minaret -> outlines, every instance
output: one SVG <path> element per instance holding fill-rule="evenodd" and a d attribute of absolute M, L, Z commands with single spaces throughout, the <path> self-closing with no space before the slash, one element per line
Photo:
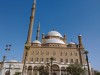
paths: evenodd
<path fill-rule="evenodd" d="M 82 37 L 82 35 L 78 35 L 79 44 L 79 48 L 82 49 L 83 49 Z"/>
<path fill-rule="evenodd" d="M 32 8 L 32 13 L 31 14 L 29 27 L 27 40 L 27 41 L 25 42 L 30 44 L 31 43 L 32 35 L 33 27 L 35 15 L 36 7 L 36 0 L 34 0 L 34 2 Z"/>
<path fill-rule="evenodd" d="M 37 40 L 39 40 L 40 28 L 40 21 L 37 29 L 36 41 Z"/>
<path fill-rule="evenodd" d="M 84 49 L 82 42 L 82 35 L 78 35 L 79 45 L 79 54 L 80 64 L 83 65 L 83 60 L 81 51 Z"/>

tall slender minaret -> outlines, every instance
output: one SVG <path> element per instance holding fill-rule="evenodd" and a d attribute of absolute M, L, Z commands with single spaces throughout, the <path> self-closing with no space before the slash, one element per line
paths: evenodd
<path fill-rule="evenodd" d="M 78 35 L 79 44 L 79 48 L 83 49 L 84 47 L 83 46 L 82 39 L 82 35 Z"/>
<path fill-rule="evenodd" d="M 82 36 L 80 35 L 78 35 L 79 45 L 79 54 L 80 64 L 83 65 L 83 60 L 81 51 L 84 49 L 82 41 Z"/>
<path fill-rule="evenodd" d="M 40 28 L 40 21 L 37 29 L 36 41 L 37 40 L 39 40 Z"/>
<path fill-rule="evenodd" d="M 26 43 L 31 43 L 32 35 L 33 27 L 35 15 L 36 7 L 36 0 L 34 0 L 34 2 L 32 8 L 32 13 L 31 14 L 29 27 L 27 40 Z"/>

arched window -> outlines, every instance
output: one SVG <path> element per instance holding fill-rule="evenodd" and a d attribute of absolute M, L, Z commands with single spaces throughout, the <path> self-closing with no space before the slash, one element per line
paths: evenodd
<path fill-rule="evenodd" d="M 61 64 L 63 61 L 62 57 L 60 60 Z"/>
<path fill-rule="evenodd" d="M 28 73 L 28 75 L 32 75 L 32 66 L 29 66 L 28 69 L 27 75 Z"/>
<path fill-rule="evenodd" d="M 6 71 L 5 75 L 10 75 L 10 71 L 8 71 L 10 70 Z"/>

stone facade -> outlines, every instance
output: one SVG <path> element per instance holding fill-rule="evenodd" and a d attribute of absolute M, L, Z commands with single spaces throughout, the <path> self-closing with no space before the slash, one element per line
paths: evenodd
<path fill-rule="evenodd" d="M 69 65 L 70 64 L 77 63 L 83 65 L 83 66 L 87 71 L 86 60 L 84 54 L 81 52 L 84 51 L 84 47 L 82 41 L 82 37 L 80 34 L 78 37 L 78 42 L 76 43 L 72 41 L 71 42 L 67 42 L 67 37 L 66 35 L 62 36 L 59 32 L 54 30 L 47 33 L 46 36 L 43 32 L 41 39 L 42 38 L 40 43 L 39 39 L 40 27 L 40 22 L 37 30 L 36 40 L 32 42 L 31 40 L 32 36 L 32 32 L 34 23 L 35 12 L 36 8 L 36 0 L 34 0 L 34 3 L 32 7 L 32 14 L 31 14 L 29 27 L 27 41 L 26 41 L 23 55 L 22 62 L 11 61 L 7 63 L 7 62 L 3 64 L 3 65 L 0 71 L 1 72 L 0 74 L 3 75 L 9 75 L 9 74 L 7 74 L 9 71 L 10 70 L 10 75 L 16 75 L 14 74 L 19 73 L 21 73 L 18 75 L 22 74 L 23 75 L 37 75 L 41 74 L 39 72 L 39 68 L 40 66 L 44 66 L 44 67 L 48 66 L 48 68 L 47 68 L 49 72 L 49 74 L 58 75 L 67 75 L 66 69 Z M 50 59 L 53 58 L 53 60 Z M 2 63 L 0 64 L 1 66 L 2 64 Z M 52 66 L 52 71 L 51 69 Z"/>

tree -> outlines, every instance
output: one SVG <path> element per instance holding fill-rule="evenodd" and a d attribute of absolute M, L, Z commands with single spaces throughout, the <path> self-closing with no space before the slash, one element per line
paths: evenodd
<path fill-rule="evenodd" d="M 100 72 L 95 70 L 94 73 L 94 75 L 100 75 Z"/>
<path fill-rule="evenodd" d="M 13 75 L 21 75 L 21 73 L 19 72 L 15 72 L 15 74 Z"/>
<path fill-rule="evenodd" d="M 46 67 L 42 66 L 40 66 L 38 67 L 39 73 L 39 75 L 49 75 L 49 73 Z"/>
<path fill-rule="evenodd" d="M 85 70 L 83 69 L 81 65 L 74 63 L 76 64 L 71 64 L 68 66 L 66 71 L 68 72 L 66 73 L 73 75 L 77 75 L 84 74 Z"/>

